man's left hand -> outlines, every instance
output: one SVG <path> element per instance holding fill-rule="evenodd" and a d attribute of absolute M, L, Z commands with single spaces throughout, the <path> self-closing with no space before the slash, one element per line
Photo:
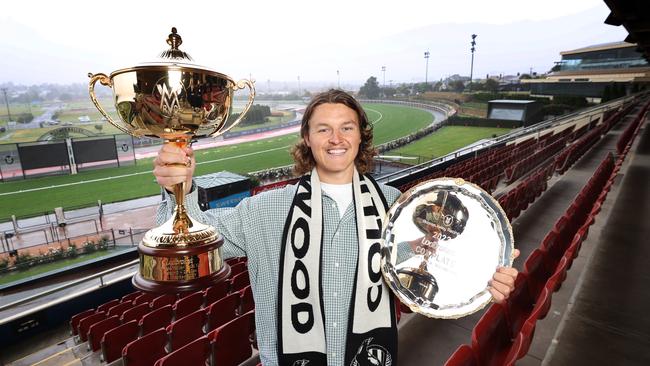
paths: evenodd
<path fill-rule="evenodd" d="M 517 278 L 518 272 L 516 268 L 512 267 L 498 267 L 493 277 L 489 282 L 489 286 L 488 288 L 495 302 L 500 304 L 505 302 L 514 288 L 515 280 Z M 520 253 L 519 249 L 514 249 L 514 258 L 518 257 Z"/>

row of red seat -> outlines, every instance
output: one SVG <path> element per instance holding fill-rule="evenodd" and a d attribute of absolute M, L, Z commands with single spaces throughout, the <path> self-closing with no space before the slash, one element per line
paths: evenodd
<path fill-rule="evenodd" d="M 178 333 L 183 332 L 187 338 L 191 332 L 192 339 L 184 345 L 174 349 L 169 340 L 169 326 L 167 330 L 161 328 L 126 345 L 123 350 L 123 365 L 128 366 L 173 366 L 206 365 L 233 366 L 238 365 L 252 356 L 252 350 L 251 345 L 255 330 L 254 310 L 251 310 L 204 334 L 201 329 L 179 329 Z M 169 353 L 166 348 L 172 348 Z M 195 314 L 201 314 L 198 310 Z"/>
<path fill-rule="evenodd" d="M 71 332 L 78 344 L 86 342 L 89 352 L 95 352 L 102 348 L 102 358 L 108 362 L 120 357 L 122 347 L 128 342 L 162 327 L 166 327 L 174 321 L 179 320 L 200 309 L 205 309 L 210 320 L 210 327 L 214 327 L 232 319 L 228 314 L 242 313 L 253 308 L 252 293 L 245 258 L 229 259 L 231 266 L 231 276 L 229 280 L 201 291 L 193 293 L 155 295 L 157 294 L 136 292 L 126 295 L 120 299 L 115 299 L 101 305 L 96 310 L 92 309 L 77 314 L 71 318 L 70 324 Z M 232 309 L 225 311 L 221 308 Z"/>
<path fill-rule="evenodd" d="M 634 120 L 627 127 L 624 131 L 619 138 L 616 145 L 618 154 L 628 153 L 624 150 L 629 150 L 630 147 L 634 138 L 637 134 L 642 124 L 646 117 L 647 111 L 650 106 L 650 101 L 647 101 L 634 118 Z"/>
<path fill-rule="evenodd" d="M 554 171 L 554 164 L 551 159 L 543 166 L 538 168 L 536 172 L 517 185 L 516 187 L 503 196 L 499 197 L 498 201 L 505 212 L 507 217 L 511 221 L 517 217 L 524 210 L 538 197 L 547 189 L 547 183 Z"/>
<path fill-rule="evenodd" d="M 581 243 L 587 236 L 589 227 L 594 221 L 620 167 L 609 154 L 602 162 L 590 180 L 583 188 L 570 207 L 558 221 L 541 244 L 539 248 L 532 252 L 524 264 L 524 270 L 517 278 L 514 289 L 509 298 L 503 305 L 493 304 L 484 314 L 472 331 L 472 345 L 460 345 L 445 365 L 511 365 L 527 353 L 533 337 L 537 321 L 545 317 L 550 307 L 553 292 L 557 291 L 566 277 L 566 273 L 578 253 Z"/>
<path fill-rule="evenodd" d="M 566 137 L 563 137 L 539 150 L 535 151 L 533 155 L 525 157 L 505 170 L 505 175 L 506 181 L 510 183 L 515 181 L 548 159 L 554 156 L 565 148 L 566 144 Z"/>

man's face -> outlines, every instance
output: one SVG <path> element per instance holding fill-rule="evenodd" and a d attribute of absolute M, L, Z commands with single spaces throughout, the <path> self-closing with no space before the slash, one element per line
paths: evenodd
<path fill-rule="evenodd" d="M 315 108 L 308 123 L 309 127 L 307 135 L 304 137 L 307 144 L 310 148 L 316 162 L 316 167 L 321 181 L 334 184 L 343 184 L 352 182 L 352 178 L 354 170 L 354 161 L 357 155 L 361 141 L 361 134 L 357 112 L 343 104 L 335 103 L 324 103 Z"/>

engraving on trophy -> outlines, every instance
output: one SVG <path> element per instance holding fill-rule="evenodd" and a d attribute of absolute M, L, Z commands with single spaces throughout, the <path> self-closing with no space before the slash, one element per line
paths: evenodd
<path fill-rule="evenodd" d="M 177 113 L 180 108 L 179 95 L 180 91 L 184 88 L 179 84 L 169 87 L 167 85 L 166 81 L 160 80 L 156 85 L 157 94 L 153 95 L 160 98 L 160 106 L 161 114 L 165 117 L 169 118 L 173 118 Z"/>

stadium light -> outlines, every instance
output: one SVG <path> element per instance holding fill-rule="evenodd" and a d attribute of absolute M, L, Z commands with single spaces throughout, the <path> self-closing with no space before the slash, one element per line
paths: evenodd
<path fill-rule="evenodd" d="M 340 71 L 338 70 L 336 71 L 337 75 L 337 87 L 340 91 Z"/>
<path fill-rule="evenodd" d="M 475 52 L 476 41 L 475 40 L 477 36 L 476 34 L 472 34 L 471 37 L 472 38 L 471 45 L 471 65 L 470 74 L 469 91 L 471 92 L 472 83 L 473 75 L 474 51 Z"/>
<path fill-rule="evenodd" d="M 385 98 L 385 78 L 386 66 L 383 66 L 382 65 L 381 70 L 383 74 L 383 92 Z"/>
<path fill-rule="evenodd" d="M 424 52 L 424 57 L 426 61 L 425 74 L 425 84 L 428 84 L 428 65 L 430 54 L 430 53 L 428 50 Z"/>

